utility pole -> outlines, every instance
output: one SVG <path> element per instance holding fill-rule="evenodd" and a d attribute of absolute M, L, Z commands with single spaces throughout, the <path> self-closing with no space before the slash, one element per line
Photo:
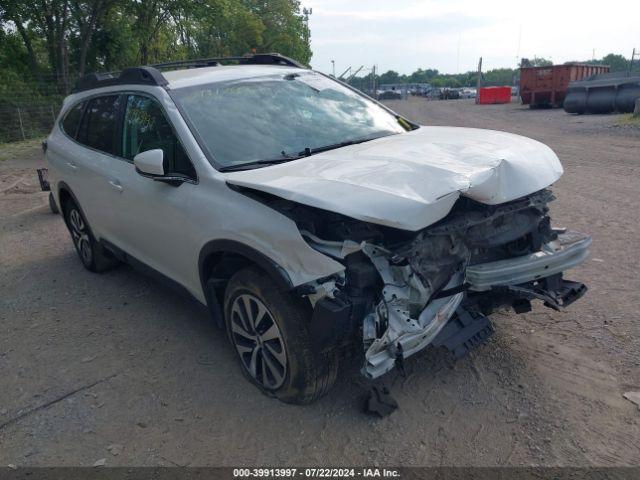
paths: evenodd
<path fill-rule="evenodd" d="M 460 56 L 461 37 L 461 33 L 459 33 L 457 49 L 457 63 L 456 74 L 459 74 Z"/>
<path fill-rule="evenodd" d="M 640 56 L 640 52 L 636 53 L 636 49 L 634 47 L 632 54 L 629 64 L 628 71 L 629 75 L 632 71 L 633 67 L 633 63 L 635 59 L 636 56 Z"/>
<path fill-rule="evenodd" d="M 377 89 L 376 80 L 376 66 L 375 64 L 372 68 L 372 81 L 373 89 L 372 87 L 373 93 L 373 98 L 378 99 Z"/>
<path fill-rule="evenodd" d="M 521 46 L 522 30 L 522 24 L 520 24 L 519 27 L 518 40 L 516 56 L 516 60 L 519 64 Z"/>
<path fill-rule="evenodd" d="M 335 60 L 331 60 L 332 66 L 332 75 L 335 79 Z"/>
<path fill-rule="evenodd" d="M 476 94 L 475 101 L 476 105 L 479 101 L 479 99 L 480 95 L 479 95 L 482 84 L 482 57 L 480 57 L 478 66 L 477 83 L 477 89 Z"/>

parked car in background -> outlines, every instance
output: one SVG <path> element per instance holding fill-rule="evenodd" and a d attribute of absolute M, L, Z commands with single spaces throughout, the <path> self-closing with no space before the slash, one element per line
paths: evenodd
<path fill-rule="evenodd" d="M 459 355 L 490 336 L 492 328 L 487 315 L 504 306 L 525 313 L 538 300 L 554 310 L 564 308 L 581 296 L 587 287 L 563 278 L 564 271 L 585 261 L 591 239 L 586 235 L 552 227 L 548 204 L 555 199 L 549 188 L 564 172 L 553 150 L 539 142 L 510 133 L 466 128 L 418 126 L 341 82 L 275 54 L 128 68 L 119 74 L 92 75 L 80 82 L 75 92 L 67 98 L 45 146 L 50 185 L 83 266 L 99 273 L 127 261 L 206 305 L 215 321 L 225 330 L 247 378 L 261 390 L 286 402 L 308 403 L 325 394 L 334 382 L 345 352 L 357 353 L 363 375 L 372 380 L 383 375 L 429 345 L 445 346 Z"/>
<path fill-rule="evenodd" d="M 440 91 L 440 99 L 443 100 L 459 99 L 460 97 L 460 92 L 458 89 L 452 88 L 445 88 Z"/>
<path fill-rule="evenodd" d="M 476 98 L 477 92 L 475 88 L 462 88 L 460 94 L 461 98 L 467 99 L 472 98 Z"/>
<path fill-rule="evenodd" d="M 378 96 L 378 99 L 383 100 L 395 100 L 402 99 L 402 95 L 401 91 L 397 90 L 384 90 L 386 91 L 381 91 Z"/>

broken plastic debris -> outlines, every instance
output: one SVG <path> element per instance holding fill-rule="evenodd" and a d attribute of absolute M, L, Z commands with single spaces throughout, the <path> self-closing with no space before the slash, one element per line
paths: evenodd
<path fill-rule="evenodd" d="M 386 387 L 381 387 L 373 386 L 368 393 L 365 404 L 365 413 L 371 414 L 375 414 L 381 417 L 384 417 L 389 415 L 398 408 L 398 404 L 395 399 L 391 397 L 389 389 Z"/>
<path fill-rule="evenodd" d="M 118 444 L 112 444 L 107 447 L 107 450 L 114 456 L 116 456 L 120 454 L 124 448 L 122 445 Z"/>

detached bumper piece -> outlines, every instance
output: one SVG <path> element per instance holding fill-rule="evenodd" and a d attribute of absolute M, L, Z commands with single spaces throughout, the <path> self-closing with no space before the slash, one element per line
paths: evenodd
<path fill-rule="evenodd" d="M 493 287 L 525 284 L 558 274 L 576 266 L 585 261 L 589 254 L 589 248 L 592 242 L 591 237 L 578 232 L 567 232 L 559 235 L 557 239 L 543 246 L 540 251 L 524 256 L 475 265 L 467 266 L 466 280 L 471 290 L 480 291 L 489 290 Z"/>
<path fill-rule="evenodd" d="M 41 169 L 36 169 L 41 190 L 44 191 L 49 191 L 51 190 L 49 181 L 48 180 L 48 169 L 46 168 L 39 168 Z"/>
<path fill-rule="evenodd" d="M 523 313 L 531 310 L 530 303 L 531 300 L 541 300 L 546 307 L 559 310 L 568 306 L 583 296 L 587 292 L 587 287 L 583 283 L 566 280 L 562 278 L 562 274 L 557 274 L 532 283 L 513 286 L 497 286 L 492 288 L 491 291 L 497 298 L 502 299 L 502 304 L 513 306 L 517 313 Z"/>
<path fill-rule="evenodd" d="M 467 310 L 462 307 L 458 307 L 456 314 L 439 333 L 437 337 L 433 340 L 432 345 L 436 347 L 443 347 L 452 352 L 456 358 L 462 358 L 472 349 L 487 341 L 494 331 L 490 321 L 487 317 L 478 312 Z"/>
<path fill-rule="evenodd" d="M 372 386 L 367 395 L 364 406 L 364 412 L 371 415 L 376 415 L 382 418 L 389 415 L 398 408 L 398 402 L 392 397 L 388 388 L 383 386 L 380 387 L 376 386 Z"/>

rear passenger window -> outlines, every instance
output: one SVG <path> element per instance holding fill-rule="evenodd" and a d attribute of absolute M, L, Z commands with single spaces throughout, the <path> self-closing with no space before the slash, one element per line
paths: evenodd
<path fill-rule="evenodd" d="M 88 146 L 107 153 L 113 154 L 117 154 L 116 147 L 118 143 L 116 140 L 117 128 L 116 121 L 119 102 L 119 95 L 112 95 L 110 96 L 98 97 L 91 100 L 90 101 L 83 118 L 78 137 L 79 141 Z"/>
<path fill-rule="evenodd" d="M 75 139 L 76 137 L 79 125 L 86 102 L 80 102 L 80 103 L 72 107 L 66 114 L 62 122 L 62 127 L 64 132 L 71 137 Z"/>
<path fill-rule="evenodd" d="M 196 179 L 196 174 L 194 168 L 181 144 L 175 135 L 159 104 L 154 100 L 148 97 L 135 95 L 130 95 L 127 100 L 123 129 L 123 135 L 122 156 L 130 160 L 139 153 L 155 149 L 162 149 L 164 154 L 164 164 L 166 173 L 182 175 Z"/>

